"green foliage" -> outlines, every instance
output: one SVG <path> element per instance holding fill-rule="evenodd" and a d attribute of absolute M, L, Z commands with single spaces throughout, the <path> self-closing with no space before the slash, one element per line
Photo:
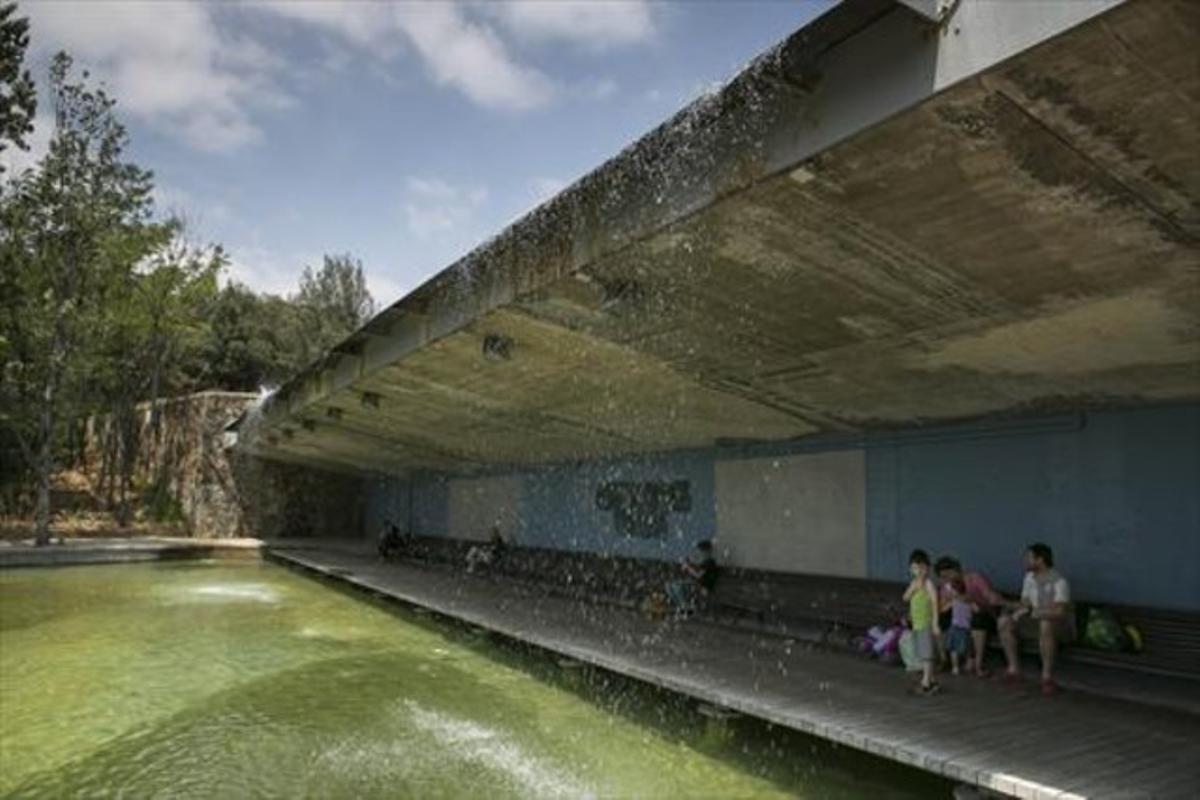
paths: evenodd
<path fill-rule="evenodd" d="M 182 506 L 170 488 L 169 482 L 164 476 L 160 476 L 157 480 L 152 483 L 143 494 L 141 505 L 149 519 L 162 523 L 179 523 L 184 521 L 185 517 Z"/>
<path fill-rule="evenodd" d="M 102 90 L 89 87 L 86 72 L 76 82 L 69 57 L 60 52 L 50 70 L 50 94 L 56 127 L 47 154 L 37 169 L 16 177 L 0 208 L 0 263 L 3 267 L 0 328 L 7 343 L 2 392 L 7 424 L 39 476 L 37 515 L 39 540 L 48 540 L 49 480 L 60 441 L 64 414 L 78 413 L 84 397 L 77 390 L 88 379 L 90 344 L 109 311 L 104 301 L 127 269 L 160 245 L 165 232 L 149 223 L 151 174 L 122 159 L 127 134 L 113 113 L 114 102 Z"/>
<path fill-rule="evenodd" d="M 9 490 L 14 483 L 36 485 L 36 516 L 41 541 L 48 539 L 50 475 L 66 459 L 78 421 L 90 415 L 107 415 L 112 422 L 104 446 L 105 491 L 125 522 L 138 495 L 135 476 L 155 466 L 138 463 L 143 426 L 137 404 L 202 389 L 253 390 L 285 381 L 363 323 L 375 311 L 360 262 L 347 255 L 326 257 L 320 270 L 305 269 L 297 293 L 289 298 L 257 294 L 236 282 L 220 288 L 220 277 L 228 261 L 221 247 L 189 244 L 181 221 L 155 219 L 151 202 L 152 174 L 124 158 L 129 136 L 115 114 L 115 101 L 91 82 L 86 71 L 76 75 L 70 57 L 61 52 L 53 61 L 48 88 L 55 126 L 46 156 L 32 169 L 0 179 L 0 452 L 0 511 L 29 492 Z M 12 5 L 0 5 L 0 123 L 0 138 L 21 145 L 33 112 L 31 83 L 18 67 L 27 42 L 25 21 L 14 19 Z M 176 514 L 155 489 L 148 497 L 155 515 Z M 159 435 L 158 408 L 151 405 L 149 435 Z M 163 487 L 167 476 L 155 474 L 150 486 Z"/>
<path fill-rule="evenodd" d="M 241 284 L 230 283 L 217 295 L 210 320 L 210 332 L 204 347 L 204 362 L 208 370 L 209 385 L 230 390 L 257 391 L 263 386 L 280 384 L 297 371 L 301 364 L 300 323 L 294 305 L 281 298 L 270 295 L 259 295 Z"/>
<path fill-rule="evenodd" d="M 318 271 L 305 266 L 301 279 L 299 291 L 294 300 L 300 320 L 300 362 L 307 365 L 369 320 L 374 313 L 374 301 L 367 288 L 362 263 L 348 254 L 324 256 L 322 268 Z"/>
<path fill-rule="evenodd" d="M 26 150 L 25 137 L 34 130 L 32 124 L 36 109 L 36 98 L 34 82 L 28 70 L 22 70 L 25 52 L 29 41 L 28 31 L 29 25 L 27 18 L 15 17 L 16 3 L 0 3 L 0 153 L 11 144 Z M 5 171 L 0 163 L 0 175 Z"/>
<path fill-rule="evenodd" d="M 280 385 L 366 322 L 374 314 L 374 301 L 366 287 L 362 264 L 349 255 L 326 256 L 319 272 L 305 267 L 297 294 L 287 299 L 267 294 L 259 295 L 241 284 L 231 283 L 220 292 L 213 305 L 208 338 L 203 350 L 203 362 L 208 369 L 207 385 L 231 390 L 256 391 L 262 387 Z"/>

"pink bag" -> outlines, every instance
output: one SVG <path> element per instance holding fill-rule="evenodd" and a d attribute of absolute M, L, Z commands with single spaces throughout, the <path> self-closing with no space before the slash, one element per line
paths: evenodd
<path fill-rule="evenodd" d="M 874 649 L 876 655 L 882 657 L 889 654 L 895 654 L 898 650 L 900 638 L 903 632 L 903 628 L 896 626 L 884 632 L 884 635 L 877 640 Z"/>

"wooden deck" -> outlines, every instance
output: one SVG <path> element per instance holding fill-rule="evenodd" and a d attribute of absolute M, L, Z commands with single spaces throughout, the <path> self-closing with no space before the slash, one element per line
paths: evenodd
<path fill-rule="evenodd" d="M 931 699 L 909 695 L 903 673 L 865 660 L 813 650 L 782 640 L 693 623 L 651 622 L 633 613 L 534 594 L 519 586 L 448 572 L 380 562 L 364 550 L 308 545 L 303 547 L 277 544 L 268 548 L 268 557 L 461 620 L 621 674 L 960 781 L 1023 798 L 1066 800 L 1070 798 L 1193 798 L 1200 792 L 1200 715 L 1074 691 L 1045 699 L 1031 686 L 1015 689 L 973 678 L 945 676 L 945 693 Z"/>

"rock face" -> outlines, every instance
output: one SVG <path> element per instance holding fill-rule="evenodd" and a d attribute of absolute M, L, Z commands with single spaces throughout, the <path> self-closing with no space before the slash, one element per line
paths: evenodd
<path fill-rule="evenodd" d="M 262 459 L 236 451 L 225 429 L 257 401 L 258 395 L 226 392 L 204 392 L 159 401 L 159 430 L 154 431 L 152 404 L 146 403 L 137 408 L 138 448 L 134 478 L 135 513 L 137 517 L 181 522 L 191 536 L 202 538 L 359 535 L 361 528 L 360 479 Z M 91 418 L 86 425 L 81 466 L 97 495 L 109 495 L 115 482 L 112 449 L 112 422 L 108 417 Z"/>

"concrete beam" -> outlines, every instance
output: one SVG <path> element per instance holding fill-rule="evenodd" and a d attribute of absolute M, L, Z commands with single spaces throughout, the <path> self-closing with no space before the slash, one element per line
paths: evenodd
<path fill-rule="evenodd" d="M 554 461 L 900 427 L 1181 399 L 1200 395 L 1196 230 L 1200 221 L 1200 160 L 1189 144 L 1200 121 L 1193 37 L 1200 15 L 1187 1 L 1051 2 L 1037 5 L 960 3 L 938 28 L 892 1 L 850 2 L 789 39 L 716 96 L 706 99 L 385 312 L 352 339 L 355 354 L 335 355 L 286 386 L 267 409 L 267 431 L 337 406 L 371 434 L 410 446 L 414 465 L 440 469 L 449 454 L 470 465 Z M 512 342 L 510 358 L 488 359 L 489 336 Z M 358 406 L 362 391 L 385 398 L 369 415 Z"/>
<path fill-rule="evenodd" d="M 758 59 L 716 95 L 702 98 L 611 161 L 381 313 L 388 335 L 367 342 L 361 374 L 366 374 L 456 330 L 485 311 L 510 302 L 652 234 L 731 193 L 740 191 L 920 102 L 933 93 L 1103 12 L 1122 0 L 1044 0 L 1033 14 L 1026 5 L 967 0 L 957 7 L 934 0 L 916 0 L 904 7 L 879 0 L 847 0 Z M 293 414 L 346 386 L 345 371 L 319 370 L 317 375 L 305 373 L 285 385 L 263 409 L 268 417 Z M 929 36 L 909 11 L 943 15 L 953 8 L 956 26 L 951 36 Z M 395 332 L 391 321 L 419 317 Z M 812 91 L 795 92 L 795 86 L 812 86 Z"/>

